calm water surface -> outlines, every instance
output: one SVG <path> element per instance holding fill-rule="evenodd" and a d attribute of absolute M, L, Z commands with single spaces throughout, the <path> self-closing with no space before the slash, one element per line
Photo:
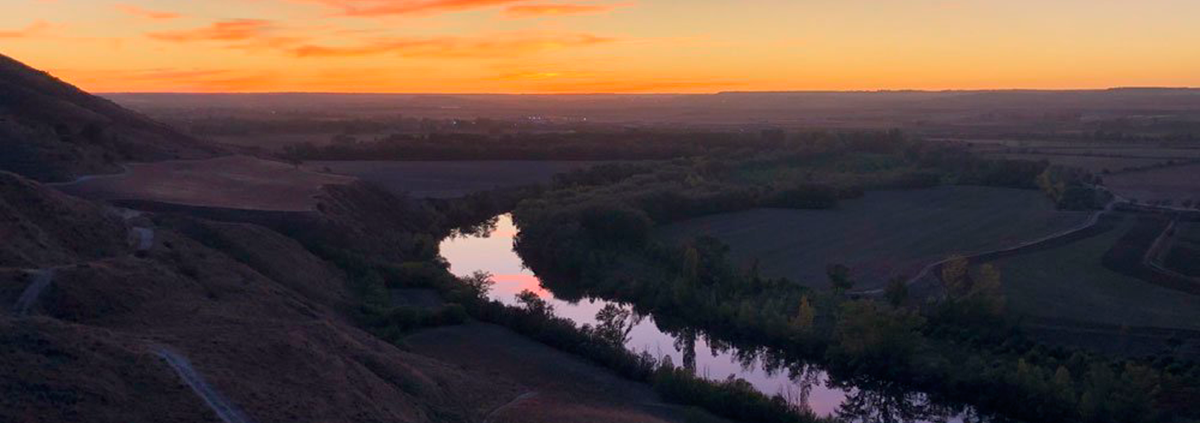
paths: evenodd
<path fill-rule="evenodd" d="M 645 316 L 630 332 L 626 348 L 636 352 L 648 352 L 657 358 L 670 357 L 673 363 L 695 369 L 696 373 L 711 379 L 739 378 L 748 382 L 760 391 L 769 395 L 780 394 L 799 404 L 804 404 L 820 416 L 838 416 L 856 421 L 936 422 L 958 422 L 979 420 L 961 411 L 930 404 L 923 394 L 909 392 L 887 395 L 832 383 L 826 373 L 813 366 L 790 363 L 765 363 L 755 354 L 722 346 L 715 347 L 701 335 L 694 337 L 694 342 L 680 341 L 659 329 L 652 316 Z M 556 298 L 553 293 L 542 287 L 537 277 L 523 265 L 522 259 L 513 251 L 513 238 L 518 231 L 508 214 L 498 216 L 496 227 L 488 235 L 450 237 L 441 243 L 441 254 L 450 263 L 452 273 L 463 276 L 479 271 L 491 272 L 496 283 L 490 292 L 491 298 L 510 305 L 516 305 L 515 295 L 525 290 L 533 291 L 553 306 L 556 315 L 568 318 L 580 325 L 597 323 L 596 313 L 611 302 L 598 299 L 590 299 L 572 303 Z"/>

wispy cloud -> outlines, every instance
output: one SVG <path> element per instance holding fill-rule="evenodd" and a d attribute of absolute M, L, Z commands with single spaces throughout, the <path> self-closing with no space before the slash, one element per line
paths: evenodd
<path fill-rule="evenodd" d="M 630 5 L 625 3 L 619 4 L 587 4 L 565 3 L 537 3 L 535 4 L 521 4 L 509 6 L 503 10 L 502 15 L 509 18 L 527 18 L 572 15 L 601 14 L 609 12 L 617 8 Z"/>
<path fill-rule="evenodd" d="M 272 21 L 255 19 L 239 19 L 216 22 L 204 27 L 169 31 L 152 32 L 145 34 L 148 38 L 164 42 L 179 43 L 206 42 L 219 44 L 231 49 L 260 51 L 265 50 L 286 50 L 309 41 L 307 37 L 277 35 L 279 31 Z"/>
<path fill-rule="evenodd" d="M 12 30 L 0 30 L 0 39 L 10 39 L 27 38 L 43 34 L 53 27 L 51 24 L 47 22 L 39 20 L 23 28 Z"/>
<path fill-rule="evenodd" d="M 470 58 L 507 57 L 574 47 L 590 46 L 614 42 L 614 38 L 605 37 L 582 33 L 511 33 L 464 37 L 398 38 L 379 38 L 357 45 L 343 46 L 304 45 L 290 50 L 297 57 L 341 57 L 383 55 L 387 54 L 411 57 Z"/>
<path fill-rule="evenodd" d="M 115 4 L 116 9 L 131 16 L 153 20 L 174 20 L 183 16 L 180 14 L 171 12 L 150 10 L 133 5 L 122 3 Z"/>
<path fill-rule="evenodd" d="M 304 1 L 315 1 L 337 9 L 342 15 L 363 17 L 401 15 L 431 14 L 464 11 L 485 8 L 502 6 L 524 2 L 529 0 L 300 0 Z"/>
<path fill-rule="evenodd" d="M 217 22 L 205 27 L 181 30 L 155 32 L 147 33 L 148 37 L 156 40 L 174 42 L 215 41 L 241 41 L 263 36 L 271 26 L 271 21 L 253 19 L 239 19 Z"/>

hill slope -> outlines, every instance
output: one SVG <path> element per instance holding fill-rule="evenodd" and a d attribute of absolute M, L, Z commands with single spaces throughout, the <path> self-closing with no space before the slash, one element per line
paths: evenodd
<path fill-rule="evenodd" d="M 0 172 L 0 222 L 17 222 L 0 226 L 0 234 L 23 248 L 20 254 L 0 254 L 0 346 L 0 421 L 189 422 L 219 421 L 201 396 L 181 378 L 181 370 L 163 358 L 169 354 L 187 362 L 187 369 L 250 420 L 261 423 L 301 421 L 344 422 L 383 422 L 478 421 L 487 412 L 521 393 L 509 384 L 401 350 L 354 327 L 338 310 L 349 304 L 346 276 L 290 239 L 253 225 L 210 222 L 186 217 L 134 217 L 154 232 L 148 249 L 126 243 L 126 232 L 135 231 L 123 219 L 94 204 L 68 197 L 11 173 Z M 81 233 L 95 239 L 87 242 L 97 249 L 80 248 L 68 241 Z"/>
<path fill-rule="evenodd" d="M 158 123 L 109 101 L 89 94 L 44 72 L 32 68 L 4 55 L 0 55 L 0 145 L 4 153 L 0 157 L 0 169 L 17 173 L 41 181 L 58 181 L 69 180 L 85 174 L 120 172 L 119 161 L 151 161 L 175 158 L 193 158 L 208 157 L 221 153 L 220 149 Z"/>

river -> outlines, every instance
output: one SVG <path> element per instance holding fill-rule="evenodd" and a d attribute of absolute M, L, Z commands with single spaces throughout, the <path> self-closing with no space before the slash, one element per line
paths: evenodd
<path fill-rule="evenodd" d="M 881 421 L 921 423 L 981 421 L 968 407 L 932 404 L 923 393 L 907 391 L 886 393 L 831 380 L 828 374 L 818 367 L 803 363 L 783 363 L 767 359 L 753 351 L 740 350 L 709 341 L 702 334 L 682 341 L 660 330 L 651 316 L 644 316 L 629 332 L 626 347 L 635 352 L 647 352 L 658 358 L 670 357 L 673 363 L 691 368 L 699 375 L 715 380 L 733 377 L 745 380 L 761 392 L 771 395 L 780 394 L 797 404 L 802 404 L 820 416 L 837 416 L 849 421 L 875 422 Z M 491 273 L 495 282 L 489 295 L 494 299 L 512 305 L 518 304 L 514 296 L 525 290 L 532 291 L 553 306 L 556 315 L 568 318 L 580 325 L 597 323 L 596 313 L 611 302 L 600 299 L 591 299 L 575 302 L 562 301 L 544 287 L 513 250 L 513 239 L 518 231 L 508 214 L 497 216 L 495 228 L 486 234 L 449 237 L 440 244 L 441 255 L 451 264 L 451 272 L 462 277 L 479 270 Z"/>

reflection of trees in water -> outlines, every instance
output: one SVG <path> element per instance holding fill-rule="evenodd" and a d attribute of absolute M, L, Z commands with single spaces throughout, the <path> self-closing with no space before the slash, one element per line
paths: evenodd
<path fill-rule="evenodd" d="M 633 328 L 640 324 L 644 316 L 636 313 L 630 308 L 614 303 L 608 303 L 594 316 L 597 322 L 595 333 L 602 339 L 610 344 L 618 347 L 623 346 L 629 342 L 629 335 Z"/>
<path fill-rule="evenodd" d="M 968 406 L 952 406 L 934 403 L 928 395 L 907 389 L 895 383 L 855 378 L 855 379 L 836 381 L 831 379 L 826 385 L 848 391 L 847 396 L 836 413 L 839 418 L 848 422 L 879 423 L 908 423 L 923 422 L 940 423 L 961 421 L 965 423 L 978 422 L 989 422 L 993 420 L 980 415 Z"/>
<path fill-rule="evenodd" d="M 810 398 L 814 388 L 821 387 L 838 390 L 847 393 L 837 412 L 837 417 L 848 422 L 879 423 L 902 423 L 995 422 L 993 418 L 980 415 L 971 408 L 964 405 L 953 406 L 936 403 L 926 394 L 910 390 L 899 384 L 862 378 L 835 380 L 820 367 L 776 349 L 754 346 L 737 346 L 712 336 L 695 328 L 683 327 L 662 331 L 673 337 L 675 349 L 683 354 L 684 367 L 695 373 L 696 369 L 696 340 L 701 337 L 709 345 L 713 356 L 726 355 L 735 359 L 744 372 L 760 371 L 769 377 L 786 375 L 791 384 L 781 386 L 778 393 L 790 404 L 801 409 L 811 409 Z"/>
<path fill-rule="evenodd" d="M 469 237 L 488 238 L 497 228 L 499 219 L 499 215 L 490 218 L 477 224 L 452 229 L 449 238 L 452 239 L 463 237 Z"/>
<path fill-rule="evenodd" d="M 784 374 L 791 383 L 780 386 L 776 392 L 763 392 L 768 395 L 777 394 L 799 409 L 810 409 L 810 397 L 815 388 L 821 387 L 843 391 L 846 395 L 835 416 L 845 422 L 882 423 L 996 423 L 1002 421 L 995 417 L 981 415 L 971 407 L 963 405 L 947 405 L 935 403 L 928 395 L 905 388 L 900 384 L 857 377 L 837 380 L 820 366 L 811 364 L 805 358 L 777 349 L 759 346 L 747 341 L 719 337 L 666 315 L 655 317 L 654 322 L 659 330 L 673 339 L 674 348 L 682 354 L 682 367 L 699 376 L 720 380 L 730 376 L 737 380 L 739 375 L 698 375 L 696 345 L 701 338 L 709 346 L 713 356 L 726 355 L 734 359 L 745 373 L 762 371 L 768 378 Z M 620 312 L 611 310 L 603 316 L 597 315 L 599 326 L 609 326 L 606 332 L 617 334 L 626 342 L 629 332 L 636 323 L 629 325 L 634 315 L 639 323 L 649 313 L 627 303 L 618 303 Z M 577 301 L 587 297 L 587 292 L 571 284 L 554 284 L 555 278 L 542 278 L 543 285 L 552 290 L 557 298 L 569 301 Z M 671 361 L 668 355 L 664 360 Z"/>
<path fill-rule="evenodd" d="M 672 335 L 674 339 L 674 348 L 682 353 L 683 368 L 694 375 L 697 369 L 696 364 L 696 347 L 697 331 L 693 328 L 684 328 L 676 334 Z"/>

